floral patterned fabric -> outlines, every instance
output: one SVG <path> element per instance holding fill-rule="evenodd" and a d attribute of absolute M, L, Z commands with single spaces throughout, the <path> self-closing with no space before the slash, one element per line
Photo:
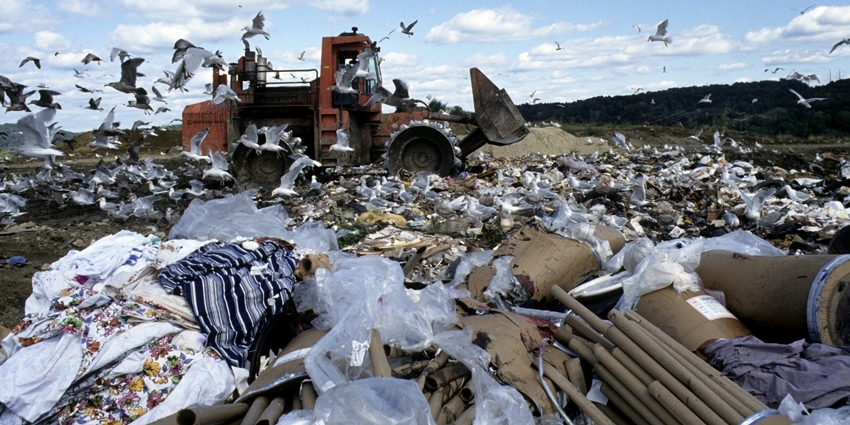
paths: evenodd
<path fill-rule="evenodd" d="M 197 353 L 192 350 L 179 347 L 171 343 L 173 335 L 167 335 L 147 345 L 143 351 L 142 370 L 135 374 L 120 374 L 96 379 L 86 394 L 79 394 L 79 401 L 60 410 L 57 421 L 63 425 L 82 424 L 124 424 L 134 421 L 161 403 L 181 380 L 185 372 L 198 355 L 208 355 L 218 358 L 211 350 L 204 353 Z"/>

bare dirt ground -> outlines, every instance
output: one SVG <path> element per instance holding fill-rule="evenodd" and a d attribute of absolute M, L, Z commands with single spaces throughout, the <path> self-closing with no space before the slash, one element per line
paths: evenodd
<path fill-rule="evenodd" d="M 32 197 L 23 209 L 27 213 L 17 218 L 14 226 L 0 229 L 0 324 L 12 328 L 23 316 L 25 301 L 32 291 L 32 277 L 35 272 L 44 269 L 73 249 L 82 250 L 96 240 L 125 229 L 145 235 L 155 234 L 165 239 L 171 226 L 166 220 L 155 222 L 134 218 L 119 220 L 110 217 L 96 205 L 83 207 L 71 204 L 60 205 L 51 199 L 39 199 Z M 612 149 L 611 143 L 602 145 L 598 137 L 590 137 L 595 143 L 588 144 L 588 136 L 573 136 L 558 127 L 532 128 L 532 133 L 520 143 L 505 147 L 486 146 L 480 150 L 501 157 L 519 157 L 531 153 L 558 155 L 574 152 L 581 154 Z M 764 148 L 743 156 L 732 150 L 727 151 L 727 160 L 742 159 L 761 166 L 775 165 L 788 169 L 808 170 L 815 153 L 850 157 L 850 144 L 840 143 L 813 145 L 796 144 L 792 145 L 772 144 L 768 141 L 762 141 Z M 711 135 L 703 136 L 703 143 L 686 139 L 688 134 L 684 129 L 639 129 L 620 130 L 635 147 L 647 145 L 663 150 L 666 145 L 683 144 L 688 149 L 703 149 Z M 180 177 L 182 186 L 186 186 L 187 177 L 181 175 L 180 168 L 184 161 L 177 152 L 163 153 L 180 144 L 179 131 L 168 131 L 146 140 L 141 153 L 141 158 L 152 157 Z M 91 140 L 82 135 L 74 155 L 62 158 L 61 162 L 82 173 L 92 170 L 100 159 L 85 145 Z M 33 174 L 41 162 L 11 157 L 0 162 L 0 168 L 8 167 L 4 174 L 0 172 L 0 179 L 7 178 L 13 173 L 18 175 Z M 6 263 L 7 259 L 16 256 L 25 256 L 26 265 L 14 266 Z M 177 211 L 181 211 L 189 204 L 188 200 L 170 204 Z M 113 156 L 102 158 L 114 162 L 114 155 L 125 156 L 124 149 L 110 152 Z M 755 141 L 742 141 L 746 147 L 752 148 Z M 143 188 L 139 196 L 148 195 Z"/>

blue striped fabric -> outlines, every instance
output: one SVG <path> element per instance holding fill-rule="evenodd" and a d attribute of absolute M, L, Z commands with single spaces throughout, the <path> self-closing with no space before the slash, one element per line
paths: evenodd
<path fill-rule="evenodd" d="M 250 251 L 243 248 L 240 243 L 229 244 L 211 243 L 203 246 L 188 256 L 164 268 L 159 277 L 160 284 L 171 293 L 184 296 L 194 313 L 201 331 L 207 335 L 206 346 L 215 348 L 231 366 L 245 367 L 247 351 L 257 331 L 257 325 L 265 319 L 283 310 L 284 303 L 290 296 L 294 280 L 293 274 L 297 261 L 289 249 L 279 242 L 267 240 L 259 243 L 259 248 Z"/>

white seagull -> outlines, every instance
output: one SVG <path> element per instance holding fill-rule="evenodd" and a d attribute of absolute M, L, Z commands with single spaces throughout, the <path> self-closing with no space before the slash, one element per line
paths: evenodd
<path fill-rule="evenodd" d="M 417 20 L 407 26 L 406 27 L 402 21 L 400 24 L 401 32 L 406 35 L 411 36 L 413 35 L 413 32 L 411 31 L 414 26 L 419 21 Z"/>
<path fill-rule="evenodd" d="M 666 47 L 672 40 L 670 36 L 666 36 L 667 32 L 668 20 L 665 20 L 657 25 L 657 29 L 655 34 L 648 37 L 648 42 L 655 41 L 662 41 Z"/>
<path fill-rule="evenodd" d="M 711 94 L 708 94 L 697 103 L 710 103 L 712 102 L 710 98 L 711 96 Z"/>
<path fill-rule="evenodd" d="M 829 98 L 811 98 L 807 99 L 802 96 L 794 90 L 789 88 L 789 91 L 796 95 L 799 99 L 796 104 L 801 104 L 807 107 L 807 108 L 811 108 L 810 102 L 812 102 L 822 100 L 826 100 Z"/>
<path fill-rule="evenodd" d="M 213 104 L 219 104 L 227 100 L 231 100 L 241 104 L 241 101 L 237 93 L 226 84 L 222 84 L 217 87 L 213 100 Z"/>
<path fill-rule="evenodd" d="M 233 176 L 227 172 L 228 168 L 228 162 L 221 151 L 211 152 L 212 167 L 203 171 L 202 179 L 206 179 L 207 177 L 216 178 L 220 180 L 223 185 L 225 180 L 233 180 Z"/>
<path fill-rule="evenodd" d="M 844 44 L 846 44 L 850 45 L 850 38 L 844 38 L 838 42 L 833 46 L 828 54 L 831 54 L 835 49 Z"/>
<path fill-rule="evenodd" d="M 263 35 L 265 39 L 269 40 L 269 35 L 264 29 L 264 23 L 265 19 L 261 10 L 253 19 L 251 28 L 247 26 L 242 29 L 247 32 L 244 33 L 242 37 L 243 40 L 250 38 L 256 35 Z"/>
<path fill-rule="evenodd" d="M 354 150 L 349 144 L 349 138 L 342 128 L 341 128 L 336 131 L 337 137 L 337 142 L 333 144 L 329 147 L 330 151 L 343 152 L 350 152 Z"/>
<path fill-rule="evenodd" d="M 211 128 L 207 127 L 197 133 L 190 141 L 190 151 L 182 151 L 181 155 L 193 160 L 199 161 L 202 160 L 209 162 L 213 162 L 210 157 L 202 154 L 202 149 L 201 145 L 203 141 L 209 132 Z"/>

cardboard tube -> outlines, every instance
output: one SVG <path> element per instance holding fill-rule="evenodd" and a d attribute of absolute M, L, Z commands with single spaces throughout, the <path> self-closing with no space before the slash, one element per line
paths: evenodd
<path fill-rule="evenodd" d="M 600 387 L 600 392 L 608 398 L 609 404 L 612 404 L 635 425 L 652 425 L 642 416 L 618 393 L 612 389 L 607 383 L 603 383 Z M 650 413 L 647 408 L 647 413 Z"/>
<path fill-rule="evenodd" d="M 850 291 L 845 291 L 847 277 L 850 273 L 850 255 L 753 256 L 722 250 L 702 252 L 699 266 L 696 270 L 706 288 L 724 291 L 726 298 L 726 307 L 762 339 L 777 342 L 791 342 L 802 338 L 831 345 L 841 346 L 850 345 Z"/>
<path fill-rule="evenodd" d="M 645 338 L 650 339 L 663 349 L 678 363 L 685 367 L 691 373 L 706 385 L 712 392 L 716 394 L 740 414 L 745 417 L 755 412 L 735 395 L 703 373 L 666 344 L 666 343 L 658 339 L 641 326 L 634 326 L 634 330 L 643 334 Z M 629 318 L 630 311 L 626 311 L 626 317 Z"/>
<path fill-rule="evenodd" d="M 252 402 L 250 408 L 245 415 L 240 425 L 253 425 L 259 418 L 262 413 L 268 405 L 270 401 L 269 397 L 263 396 L 257 396 Z"/>
<path fill-rule="evenodd" d="M 623 343 L 628 340 L 628 344 L 621 344 L 621 340 L 614 342 L 656 379 L 660 381 L 707 424 L 711 425 L 736 424 L 743 420 L 743 416 L 738 413 L 677 362 L 665 351 L 652 342 L 644 338 L 630 326 L 637 326 L 629 321 L 616 310 L 610 310 L 608 317 L 615 324 L 605 336 L 613 333 L 622 334 Z M 682 383 L 688 383 L 687 387 Z"/>
<path fill-rule="evenodd" d="M 474 400 L 474 387 L 472 384 L 471 379 L 463 386 L 459 392 L 461 399 L 467 404 L 471 404 Z"/>
<path fill-rule="evenodd" d="M 575 314 L 572 313 L 567 316 L 566 321 L 574 330 L 576 332 L 580 334 L 592 342 L 601 344 L 606 350 L 611 351 L 614 347 L 614 345 L 590 327 L 590 325 Z"/>
<path fill-rule="evenodd" d="M 619 348 L 610 351 L 612 355 L 634 374 L 644 385 L 647 385 L 655 380 L 639 365 Z"/>
<path fill-rule="evenodd" d="M 302 402 L 299 395 L 297 393 L 293 393 L 291 399 L 289 400 L 290 410 L 288 411 L 302 410 L 303 408 Z"/>
<path fill-rule="evenodd" d="M 285 401 L 283 397 L 277 397 L 272 399 L 269 404 L 260 416 L 255 423 L 255 425 L 274 425 L 283 414 L 285 407 Z"/>
<path fill-rule="evenodd" d="M 601 319 L 570 295 L 564 290 L 557 286 L 553 286 L 550 293 L 574 313 L 583 319 L 593 329 L 603 336 L 610 325 L 607 324 Z"/>
<path fill-rule="evenodd" d="M 789 418 L 780 414 L 776 409 L 768 409 L 767 410 L 755 413 L 744 420 L 740 425 L 790 425 L 794 422 Z"/>
<path fill-rule="evenodd" d="M 674 340 L 668 335 L 652 324 L 635 311 L 627 311 L 625 315 L 639 325 L 659 341 L 665 342 L 664 345 L 676 352 L 681 358 L 732 394 L 754 412 L 763 411 L 769 408 L 751 394 L 723 375 L 696 355 Z"/>
<path fill-rule="evenodd" d="M 176 418 L 179 425 L 206 425 L 229 421 L 242 416 L 248 411 L 249 407 L 246 403 L 239 403 L 235 404 L 228 404 L 186 408 L 179 411 Z"/>
<path fill-rule="evenodd" d="M 316 400 L 318 396 L 312 383 L 312 381 L 305 381 L 302 382 L 300 394 L 301 395 L 302 405 L 303 409 L 308 410 L 314 410 Z"/>
<path fill-rule="evenodd" d="M 430 374 L 426 379 L 426 387 L 431 390 L 435 390 L 443 386 L 456 379 L 469 376 L 471 372 L 462 363 L 456 362 L 445 366 L 442 368 Z"/>
<path fill-rule="evenodd" d="M 415 360 L 392 369 L 393 375 L 400 377 L 406 377 L 413 374 L 421 372 L 430 362 L 430 360 Z"/>
<path fill-rule="evenodd" d="M 661 419 L 639 398 L 611 372 L 603 365 L 600 363 L 593 367 L 604 383 L 601 389 L 602 393 L 609 397 L 609 401 L 615 399 L 610 393 L 619 395 L 638 415 L 651 425 L 657 425 L 663 423 Z M 625 407 L 620 410 L 626 412 Z M 639 422 L 635 421 L 636 425 Z"/>
<path fill-rule="evenodd" d="M 588 388 L 584 371 L 581 365 L 581 358 L 572 358 L 564 362 L 565 367 L 569 381 L 578 389 L 578 391 L 585 395 L 587 394 Z"/>
<path fill-rule="evenodd" d="M 176 412 L 172 414 L 156 420 L 150 423 L 150 425 L 178 425 L 177 418 L 179 412 Z"/>
<path fill-rule="evenodd" d="M 598 362 L 598 360 L 589 347 L 580 341 L 575 339 L 570 341 L 568 345 L 570 349 L 574 352 L 583 360 L 587 362 L 592 365 L 596 365 Z"/>
<path fill-rule="evenodd" d="M 458 392 L 440 408 L 440 411 L 435 419 L 438 425 L 444 425 L 455 420 L 465 409 L 466 405 L 461 398 L 459 392 Z"/>
<path fill-rule="evenodd" d="M 632 425 L 632 422 L 626 418 L 617 410 L 608 405 L 595 402 L 592 402 L 608 419 L 616 425 Z"/>
<path fill-rule="evenodd" d="M 653 381 L 648 387 L 650 394 L 656 399 L 683 424 L 701 425 L 705 423 L 658 381 Z"/>
<path fill-rule="evenodd" d="M 473 404 L 466 409 L 453 423 L 453 425 L 472 425 L 475 417 L 475 405 Z"/>
<path fill-rule="evenodd" d="M 373 329 L 371 333 L 371 338 L 368 351 L 370 356 L 372 373 L 374 377 L 392 377 L 392 372 L 387 359 L 380 337 L 378 330 Z"/>
<path fill-rule="evenodd" d="M 457 378 L 436 389 L 432 394 L 429 400 L 429 406 L 431 411 L 432 417 L 436 420 L 442 408 L 458 391 L 464 383 L 464 378 Z"/>
<path fill-rule="evenodd" d="M 672 286 L 668 286 L 641 296 L 635 307 L 636 311 L 642 314 L 645 318 L 668 334 L 691 351 L 695 351 L 707 341 L 723 338 L 732 339 L 743 336 L 752 335 L 751 331 L 716 300 L 704 290 L 677 292 Z"/>
<path fill-rule="evenodd" d="M 594 353 L 605 368 L 609 370 L 645 405 L 666 425 L 675 425 L 679 424 L 678 420 L 668 412 L 664 406 L 650 395 L 646 385 L 640 382 L 638 378 L 627 369 L 598 344 Z"/>
<path fill-rule="evenodd" d="M 417 381 L 420 390 L 425 390 L 425 382 L 427 378 L 430 374 L 443 367 L 449 358 L 449 355 L 444 351 L 440 351 L 435 357 L 421 373 Z"/>
<path fill-rule="evenodd" d="M 559 388 L 570 397 L 570 400 L 574 402 L 580 409 L 598 425 L 614 425 L 614 423 L 606 416 L 591 402 L 581 393 L 574 387 L 572 383 L 551 365 L 543 361 L 543 373 L 548 378 Z M 534 366 L 537 367 L 538 361 L 533 361 Z"/>

